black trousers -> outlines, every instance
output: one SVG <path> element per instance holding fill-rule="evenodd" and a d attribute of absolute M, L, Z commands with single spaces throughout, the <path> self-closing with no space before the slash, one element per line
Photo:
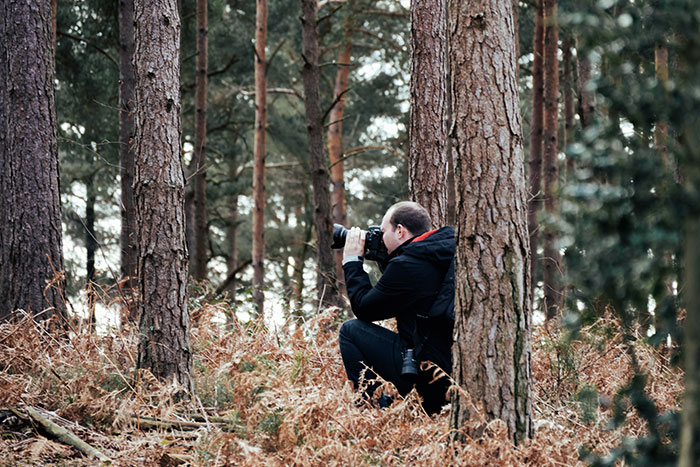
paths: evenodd
<path fill-rule="evenodd" d="M 413 387 L 414 383 L 401 377 L 403 355 L 406 349 L 406 345 L 397 334 L 376 324 L 355 319 L 345 322 L 341 327 L 339 337 L 339 345 L 347 376 L 357 389 L 362 371 L 368 368 L 365 373 L 364 380 L 368 381 L 374 379 L 378 375 L 395 385 L 399 393 L 404 397 Z M 423 408 L 429 414 L 438 413 L 447 402 L 446 395 L 451 383 L 448 378 L 444 377 L 435 380 L 433 370 L 424 371 L 420 369 L 415 384 L 418 393 L 423 400 Z M 379 384 L 375 382 L 369 382 L 365 390 L 364 396 L 370 400 Z M 445 369 L 445 373 L 449 373 L 449 369 Z"/>

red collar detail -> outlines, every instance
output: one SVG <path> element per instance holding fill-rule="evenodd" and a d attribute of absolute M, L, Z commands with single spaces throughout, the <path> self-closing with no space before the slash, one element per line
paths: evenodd
<path fill-rule="evenodd" d="M 433 229 L 435 230 L 428 231 L 412 240 L 411 243 L 412 243 L 424 240 L 425 239 L 431 235 L 439 230 L 440 229 Z"/>

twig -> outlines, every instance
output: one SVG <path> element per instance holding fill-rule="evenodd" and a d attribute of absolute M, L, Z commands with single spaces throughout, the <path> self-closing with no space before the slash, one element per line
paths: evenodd
<path fill-rule="evenodd" d="M 111 459 L 79 438 L 70 431 L 47 419 L 31 406 L 25 407 L 25 409 L 30 418 L 40 426 L 46 433 L 60 442 L 71 446 L 88 456 L 97 458 L 102 462 L 111 462 Z"/>

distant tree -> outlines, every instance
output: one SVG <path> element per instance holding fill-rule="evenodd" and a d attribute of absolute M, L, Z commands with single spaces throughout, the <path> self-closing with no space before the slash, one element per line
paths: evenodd
<path fill-rule="evenodd" d="M 320 80 L 318 35 L 316 27 L 316 12 L 318 4 L 317 0 L 301 0 L 302 9 L 303 63 L 302 73 L 311 170 L 314 199 L 314 224 L 316 233 L 317 263 L 317 294 L 321 305 L 324 303 L 337 305 L 341 301 L 336 284 L 336 266 L 331 248 L 333 228 L 331 214 L 330 179 L 323 147 L 323 133 L 320 100 Z"/>
<path fill-rule="evenodd" d="M 0 276 L 0 319 L 10 318 L 17 309 L 24 309 L 40 320 L 56 315 L 65 319 L 66 312 L 62 288 L 63 261 L 61 213 L 59 197 L 59 176 L 54 93 L 54 56 L 51 2 L 33 0 L 23 1 L 9 0 L 0 5 L 0 136 Z"/>
<path fill-rule="evenodd" d="M 138 368 L 149 369 L 157 377 L 177 380 L 188 392 L 193 388 L 187 293 L 188 260 L 185 237 L 184 182 L 181 160 L 181 137 L 179 73 L 180 69 L 179 45 L 180 25 L 176 0 L 135 0 L 135 47 L 134 60 L 136 83 L 135 144 L 135 175 L 134 180 L 137 223 L 138 271 L 141 339 L 138 348 Z"/>
<path fill-rule="evenodd" d="M 138 318 L 137 313 L 138 309 L 133 295 L 137 266 L 136 231 L 136 220 L 133 188 L 134 166 L 133 140 L 134 136 L 134 116 L 135 104 L 134 100 L 135 82 L 133 59 L 134 49 L 134 9 L 133 0 L 119 0 L 119 60 L 120 78 L 119 89 L 120 167 L 121 193 L 121 224 L 120 243 L 121 257 L 121 279 L 130 278 L 123 284 L 126 294 L 129 321 L 136 322 Z"/>
<path fill-rule="evenodd" d="M 455 286 L 455 343 L 453 349 L 453 377 L 471 396 L 472 400 L 483 405 L 487 419 L 504 419 L 512 441 L 520 442 L 532 435 L 531 405 L 529 248 L 526 219 L 526 193 L 518 92 L 516 83 L 514 29 L 511 2 L 488 1 L 479 3 L 450 0 L 448 10 L 450 93 L 453 98 L 450 136 L 454 153 L 457 190 L 457 242 Z M 458 433 L 463 431 L 471 410 L 463 395 L 455 394 L 449 424 Z"/>
<path fill-rule="evenodd" d="M 528 176 L 529 180 L 528 207 L 528 227 L 530 247 L 530 277 L 534 288 L 537 284 L 539 257 L 538 253 L 539 231 L 538 214 L 542 207 L 543 196 L 542 191 L 542 165 L 544 104 L 543 97 L 544 89 L 543 85 L 544 65 L 544 17 L 543 0 L 535 0 L 535 20 L 533 46 L 532 87 L 532 110 L 531 114 Z"/>
<path fill-rule="evenodd" d="M 201 281 L 207 278 L 208 247 L 207 200 L 207 166 L 206 145 L 207 123 L 207 83 L 208 61 L 208 17 L 207 0 L 197 0 L 196 16 L 197 22 L 197 44 L 195 102 L 195 133 L 194 156 L 195 163 L 194 182 L 194 249 L 191 254 L 194 263 L 193 276 L 195 280 Z"/>
<path fill-rule="evenodd" d="M 255 129 L 254 152 L 253 197 L 254 202 L 253 215 L 253 241 L 252 257 L 254 274 L 253 279 L 253 292 L 258 314 L 262 315 L 264 310 L 264 290 L 265 282 L 264 273 L 265 237 L 264 233 L 265 193 L 265 165 L 266 153 L 265 148 L 267 117 L 267 99 L 266 54 L 265 50 L 267 41 L 267 0 L 256 0 L 255 64 Z"/>
<path fill-rule="evenodd" d="M 447 224 L 448 201 L 447 124 L 447 87 L 446 83 L 447 39 L 446 4 L 444 0 L 431 0 L 411 3 L 411 70 L 410 79 L 411 101 L 409 127 L 409 189 L 412 199 L 425 207 L 430 215 L 434 227 Z"/>
<path fill-rule="evenodd" d="M 562 87 L 564 110 L 564 129 L 562 133 L 562 142 L 561 146 L 566 150 L 567 145 L 574 141 L 574 124 L 575 120 L 574 95 L 574 87 L 573 58 L 572 54 L 573 42 L 570 34 L 566 34 L 562 42 L 562 60 L 563 64 L 562 83 Z M 572 157 L 566 156 L 566 175 L 567 179 L 573 175 L 574 165 Z"/>
<path fill-rule="evenodd" d="M 550 320 L 559 316 L 562 302 L 562 287 L 561 256 L 559 252 L 558 238 L 553 221 L 558 215 L 559 207 L 559 175 L 558 150 L 559 108 L 558 21 L 557 0 L 543 0 L 544 14 L 544 75 L 543 79 L 544 87 L 543 134 L 543 171 L 544 179 L 543 188 L 544 206 L 548 216 L 548 222 L 544 230 L 542 267 L 543 268 L 544 307 L 546 319 Z"/>

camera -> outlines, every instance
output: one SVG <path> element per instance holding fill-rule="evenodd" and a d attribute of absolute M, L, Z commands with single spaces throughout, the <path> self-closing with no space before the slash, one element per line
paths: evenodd
<path fill-rule="evenodd" d="M 405 353 L 403 359 L 402 363 L 401 376 L 406 379 L 410 380 L 414 380 L 418 375 L 418 371 L 417 364 L 414 358 L 414 348 L 408 348 Z"/>
<path fill-rule="evenodd" d="M 373 260 L 381 263 L 387 259 L 389 255 L 386 247 L 383 241 L 383 234 L 379 226 L 369 226 L 366 233 L 364 251 L 363 257 L 368 260 Z M 345 244 L 348 230 L 343 226 L 339 224 L 334 224 L 333 242 L 330 248 L 337 249 L 343 248 Z"/>

